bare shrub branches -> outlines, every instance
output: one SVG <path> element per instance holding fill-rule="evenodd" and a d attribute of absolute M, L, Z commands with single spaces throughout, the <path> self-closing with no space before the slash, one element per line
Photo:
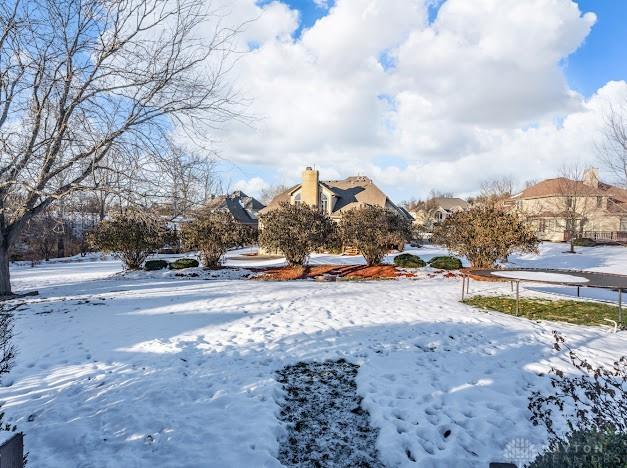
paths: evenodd
<path fill-rule="evenodd" d="M 501 211 L 492 206 L 478 206 L 465 211 L 458 212 L 435 226 L 432 239 L 434 243 L 442 244 L 453 252 L 466 257 L 474 268 L 492 268 L 498 260 L 506 261 L 509 255 L 516 251 L 525 252 L 536 252 L 538 243 L 534 233 L 522 219 L 514 214 Z"/>
<path fill-rule="evenodd" d="M 551 367 L 551 385 L 554 390 L 552 394 L 544 395 L 535 391 L 529 399 L 529 408 L 532 413 L 531 420 L 534 425 L 543 425 L 551 436 L 551 446 L 566 439 L 569 435 L 560 433 L 560 429 L 555 427 L 555 420 L 563 420 L 571 434 L 577 431 L 596 431 L 601 432 L 610 431 L 627 432 L 627 357 L 623 356 L 609 367 L 594 367 L 585 359 L 578 356 L 565 342 L 563 337 L 554 331 L 553 333 L 555 340 L 554 349 L 560 351 L 565 347 L 572 365 L 580 374 L 568 377 L 562 370 Z"/>

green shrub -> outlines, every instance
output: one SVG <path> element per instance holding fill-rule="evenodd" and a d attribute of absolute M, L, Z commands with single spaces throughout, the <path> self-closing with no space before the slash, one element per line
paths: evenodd
<path fill-rule="evenodd" d="M 375 206 L 365 206 L 360 208 L 350 210 L 344 213 L 339 224 L 339 230 L 342 241 L 345 246 L 355 247 L 365 259 L 368 265 L 380 264 L 384 257 L 391 249 L 404 246 L 405 242 L 411 238 L 411 222 L 397 213 L 383 207 Z"/>
<path fill-rule="evenodd" d="M 181 238 L 186 249 L 199 251 L 201 261 L 205 267 L 219 267 L 228 249 L 255 242 L 257 235 L 256 228 L 244 225 L 236 221 L 229 212 L 200 210 L 194 213 L 192 221 L 183 224 L 181 228 Z"/>
<path fill-rule="evenodd" d="M 144 270 L 147 271 L 155 271 L 164 269 L 168 267 L 168 262 L 164 260 L 158 259 L 154 260 L 147 260 L 144 265 Z"/>
<path fill-rule="evenodd" d="M 101 222 L 89 235 L 89 243 L 94 249 L 107 252 L 111 252 L 119 256 L 128 270 L 137 270 L 141 268 L 146 258 L 168 243 L 172 242 L 175 238 L 174 232 L 168 227 L 166 223 L 158 214 L 134 209 L 129 209 L 124 212 L 118 213 Z"/>
<path fill-rule="evenodd" d="M 309 256 L 312 252 L 327 247 L 330 242 L 335 243 L 335 224 L 328 215 L 313 207 L 303 204 L 292 205 L 284 201 L 279 207 L 263 213 L 259 218 L 261 227 L 259 235 L 259 245 L 271 251 L 280 251 L 285 257 L 290 266 L 306 264 Z"/>
<path fill-rule="evenodd" d="M 510 255 L 516 252 L 522 252 L 537 253 L 538 240 L 530 226 L 524 218 L 514 213 L 510 213 L 493 206 L 476 206 L 464 211 L 457 212 L 450 216 L 446 220 L 435 225 L 431 239 L 432 243 L 445 246 L 451 253 L 466 257 L 473 268 L 493 268 L 498 260 L 506 261 Z"/>
<path fill-rule="evenodd" d="M 596 243 L 593 239 L 587 238 L 578 238 L 573 240 L 573 244 L 574 246 L 583 247 L 593 247 L 597 245 Z"/>
<path fill-rule="evenodd" d="M 436 256 L 429 261 L 429 265 L 433 268 L 447 270 L 454 270 L 462 268 L 462 264 L 461 260 L 455 257 L 451 256 Z"/>
<path fill-rule="evenodd" d="M 394 258 L 394 264 L 399 267 L 406 268 L 420 268 L 426 266 L 426 263 L 418 256 L 407 253 L 399 255 Z"/>
<path fill-rule="evenodd" d="M 188 268 L 192 268 L 197 267 L 199 266 L 199 262 L 195 259 L 189 258 L 181 258 L 169 264 L 169 268 L 173 270 L 178 270 Z"/>
<path fill-rule="evenodd" d="M 627 434 L 610 429 L 605 431 L 575 431 L 564 441 L 559 442 L 536 458 L 527 468 L 552 468 L 556 467 L 565 468 L 573 467 L 600 468 L 621 468 L 627 466 Z"/>

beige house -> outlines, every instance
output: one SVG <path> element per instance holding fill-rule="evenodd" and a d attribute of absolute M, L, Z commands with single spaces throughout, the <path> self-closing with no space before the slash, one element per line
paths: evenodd
<path fill-rule="evenodd" d="M 421 206 L 409 211 L 414 220 L 414 224 L 421 226 L 430 231 L 436 223 L 442 222 L 455 213 L 468 209 L 470 206 L 468 202 L 460 198 L 452 197 L 435 197 L 423 203 Z"/>
<path fill-rule="evenodd" d="M 577 232 L 577 237 L 583 237 L 605 242 L 627 242 L 627 190 L 601 182 L 596 169 L 592 168 L 585 171 L 582 180 L 574 180 L 562 177 L 542 181 L 525 189 L 511 198 L 511 207 L 528 218 L 535 230 L 539 239 L 557 242 L 570 240 L 572 230 Z"/>
<path fill-rule="evenodd" d="M 365 206 L 380 206 L 394 211 L 410 221 L 411 217 L 407 211 L 393 203 L 388 196 L 379 189 L 370 178 L 363 176 L 354 176 L 341 180 L 319 181 L 319 171 L 307 167 L 302 175 L 302 183 L 296 185 L 276 196 L 265 208 L 261 210 L 260 214 L 277 208 L 281 203 L 286 202 L 293 204 L 303 203 L 317 208 L 321 211 L 326 213 L 333 219 L 337 221 L 349 210 Z"/>
<path fill-rule="evenodd" d="M 332 220 L 339 221 L 344 213 L 352 209 L 367 206 L 381 206 L 396 212 L 407 220 L 412 220 L 411 215 L 404 209 L 393 203 L 388 196 L 379 189 L 370 178 L 363 176 L 355 176 L 340 180 L 319 181 L 319 171 L 307 167 L 302 175 L 302 182 L 275 196 L 267 206 L 261 210 L 260 214 L 278 208 L 282 203 L 299 204 L 303 203 L 313 207 L 317 207 L 320 211 L 327 213 Z M 343 252 L 353 255 L 357 254 L 356 249 L 347 246 Z M 260 254 L 276 254 L 260 247 Z M 263 229 L 261 223 L 259 229 Z"/>

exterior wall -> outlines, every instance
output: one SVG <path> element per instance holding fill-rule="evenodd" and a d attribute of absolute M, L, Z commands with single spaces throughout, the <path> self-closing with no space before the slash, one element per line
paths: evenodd
<path fill-rule="evenodd" d="M 567 221 L 564 216 L 559 215 L 568 210 L 569 197 L 572 200 L 575 211 L 581 214 L 581 218 L 586 220 L 577 227 L 582 231 L 620 231 L 620 216 L 608 213 L 607 208 L 607 197 L 598 197 L 594 196 L 582 197 L 553 196 L 549 197 L 516 200 L 516 210 L 529 218 L 531 224 L 535 229 L 539 239 L 556 242 L 564 241 L 567 228 Z"/>

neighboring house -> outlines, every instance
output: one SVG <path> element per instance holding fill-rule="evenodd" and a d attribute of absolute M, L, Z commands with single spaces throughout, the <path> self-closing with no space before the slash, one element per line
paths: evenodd
<path fill-rule="evenodd" d="M 468 202 L 460 198 L 450 197 L 435 197 L 425 202 L 421 206 L 417 207 L 409 212 L 414 219 L 414 223 L 427 229 L 428 231 L 432 229 L 434 224 L 444 221 L 454 213 L 468 209 L 470 206 Z"/>
<path fill-rule="evenodd" d="M 230 194 L 219 196 L 214 196 L 206 203 L 205 207 L 210 210 L 221 211 L 228 211 L 233 217 L 237 221 L 242 224 L 257 227 L 258 223 L 257 217 L 259 212 L 266 206 L 256 199 L 247 195 L 241 191 L 236 191 Z"/>
<path fill-rule="evenodd" d="M 582 180 L 574 180 L 562 177 L 544 180 L 527 188 L 511 198 L 512 208 L 527 217 L 536 231 L 537 239 L 551 241 L 569 241 L 573 223 L 578 236 L 601 241 L 627 242 L 627 190 L 601 182 L 596 169 L 592 168 L 585 171 Z"/>
<path fill-rule="evenodd" d="M 411 220 L 410 214 L 404 209 L 393 203 L 388 196 L 379 189 L 370 178 L 363 176 L 354 176 L 341 180 L 319 181 L 319 171 L 307 167 L 303 173 L 303 181 L 276 196 L 261 213 L 278 208 L 283 201 L 292 204 L 304 203 L 310 206 L 316 207 L 321 211 L 326 213 L 334 220 L 339 220 L 344 213 L 352 209 L 367 206 L 378 206 L 387 208 L 397 213 L 406 219 Z"/>
<path fill-rule="evenodd" d="M 340 220 L 343 214 L 352 209 L 368 206 L 377 206 L 386 208 L 395 212 L 407 220 L 412 220 L 411 215 L 404 209 L 393 203 L 390 198 L 375 185 L 371 179 L 365 176 L 354 176 L 341 180 L 320 181 L 318 171 L 307 166 L 302 176 L 302 183 L 293 186 L 274 197 L 267 207 L 261 210 L 261 214 L 279 207 L 282 203 L 299 204 L 303 203 L 316 208 L 326 213 L 336 222 Z M 358 254 L 355 249 L 346 246 L 345 253 Z M 275 253 L 260 249 L 261 253 Z"/>

